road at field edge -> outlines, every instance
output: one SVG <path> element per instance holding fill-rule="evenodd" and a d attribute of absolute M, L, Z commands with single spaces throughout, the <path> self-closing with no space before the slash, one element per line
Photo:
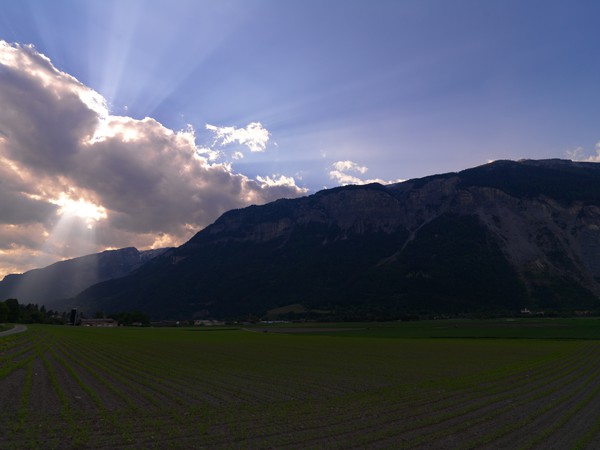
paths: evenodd
<path fill-rule="evenodd" d="M 0 337 L 1 337 L 18 333 L 23 332 L 27 330 L 27 329 L 26 325 L 16 324 L 13 328 L 3 332 L 0 332 Z"/>

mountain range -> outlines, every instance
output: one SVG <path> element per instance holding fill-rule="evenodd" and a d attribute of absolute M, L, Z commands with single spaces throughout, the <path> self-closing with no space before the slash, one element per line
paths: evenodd
<path fill-rule="evenodd" d="M 277 200 L 268 204 L 229 211 L 180 247 L 167 249 L 119 277 L 110 277 L 81 291 L 69 301 L 85 310 L 110 312 L 140 310 L 157 319 L 178 318 L 310 317 L 333 320 L 390 319 L 416 315 L 472 314 L 515 314 L 522 310 L 570 313 L 577 311 L 600 311 L 600 164 L 560 160 L 498 161 L 459 172 L 436 175 L 389 185 L 374 184 L 327 189 L 302 198 Z"/>
<path fill-rule="evenodd" d="M 103 281 L 124 276 L 138 268 L 151 259 L 167 250 L 162 249 L 139 251 L 135 248 L 131 247 L 117 250 L 111 250 L 67 260 L 57 262 L 44 268 L 31 270 L 21 274 L 9 274 L 0 283 L 0 299 L 17 298 L 23 303 L 31 303 L 43 305 L 48 309 L 65 310 L 72 308 L 72 298 L 87 287 Z"/>

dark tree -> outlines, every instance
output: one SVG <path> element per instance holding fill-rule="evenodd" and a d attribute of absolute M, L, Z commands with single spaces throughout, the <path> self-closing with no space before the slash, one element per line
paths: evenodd
<path fill-rule="evenodd" d="M 7 307 L 8 311 L 7 312 L 7 321 L 11 323 L 19 322 L 20 316 L 20 311 L 19 304 L 17 299 L 8 299 L 4 302 Z"/>
<path fill-rule="evenodd" d="M 0 302 L 0 323 L 3 323 L 8 321 L 8 308 L 5 302 Z"/>

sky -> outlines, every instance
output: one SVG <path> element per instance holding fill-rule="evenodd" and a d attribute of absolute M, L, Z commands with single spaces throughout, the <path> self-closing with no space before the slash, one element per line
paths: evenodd
<path fill-rule="evenodd" d="M 133 246 L 143 249 L 180 245 L 229 209 L 305 195 L 334 186 L 372 182 L 388 183 L 469 168 L 499 159 L 560 158 L 600 161 L 600 3 L 596 1 L 518 0 L 314 0 L 292 1 L 270 0 L 3 0 L 0 15 L 0 277 L 97 251 Z"/>

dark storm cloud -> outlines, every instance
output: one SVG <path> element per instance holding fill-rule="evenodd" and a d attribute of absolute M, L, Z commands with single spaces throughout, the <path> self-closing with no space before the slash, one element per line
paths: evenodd
<path fill-rule="evenodd" d="M 0 181 L 0 205 L 2 205 L 2 211 L 0 214 L 0 224 L 22 224 L 44 222 L 50 214 L 56 213 L 57 208 L 56 206 L 47 202 L 29 198 L 22 194 L 8 190 L 3 190 L 3 183 Z"/>

